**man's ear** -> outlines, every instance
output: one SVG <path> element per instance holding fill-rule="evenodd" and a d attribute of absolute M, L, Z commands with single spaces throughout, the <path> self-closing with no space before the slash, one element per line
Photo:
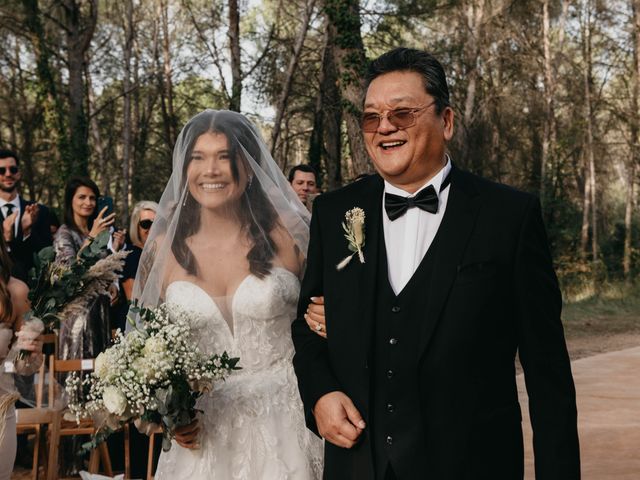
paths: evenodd
<path fill-rule="evenodd" d="M 446 106 L 441 115 L 443 123 L 443 135 L 445 140 L 448 141 L 452 140 L 454 129 L 454 111 L 450 106 Z"/>

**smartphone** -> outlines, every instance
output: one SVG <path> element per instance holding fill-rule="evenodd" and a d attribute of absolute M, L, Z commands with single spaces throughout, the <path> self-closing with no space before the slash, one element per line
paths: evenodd
<path fill-rule="evenodd" d="M 103 218 L 113 213 L 114 209 L 113 198 L 109 196 L 100 196 L 97 200 L 96 214 L 99 214 L 106 206 L 107 209 L 103 216 Z"/>

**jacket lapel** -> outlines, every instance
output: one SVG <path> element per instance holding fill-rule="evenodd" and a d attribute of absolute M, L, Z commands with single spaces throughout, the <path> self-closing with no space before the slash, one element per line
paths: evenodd
<path fill-rule="evenodd" d="M 456 277 L 458 268 L 475 224 L 480 205 L 475 186 L 468 175 L 453 166 L 451 184 L 445 215 L 438 231 L 438 244 L 434 266 L 428 291 L 428 300 L 426 316 L 421 333 L 419 351 L 421 356 L 427 347 L 432 336 L 451 288 Z"/>
<path fill-rule="evenodd" d="M 385 184 L 379 175 L 375 175 L 371 182 L 366 193 L 362 198 L 359 206 L 365 210 L 365 245 L 363 251 L 365 262 L 359 270 L 358 289 L 358 305 L 360 306 L 361 318 L 360 324 L 362 341 L 364 342 L 362 351 L 366 353 L 366 360 L 369 361 L 372 348 L 372 332 L 378 269 L 378 250 L 380 246 L 380 238 L 382 226 L 382 195 Z"/>

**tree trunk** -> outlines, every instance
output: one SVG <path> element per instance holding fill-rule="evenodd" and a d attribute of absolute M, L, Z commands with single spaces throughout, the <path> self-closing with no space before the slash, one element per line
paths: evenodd
<path fill-rule="evenodd" d="M 584 64 L 583 78 L 584 84 L 586 132 L 585 151 L 588 169 L 587 169 L 590 198 L 591 222 L 591 247 L 592 261 L 594 269 L 594 276 L 598 265 L 598 260 L 597 203 L 595 160 L 593 132 L 594 128 L 594 121 L 592 101 L 592 87 L 593 83 L 592 70 L 591 29 L 591 0 L 587 0 L 584 22 L 582 26 L 582 45 Z"/>
<path fill-rule="evenodd" d="M 39 81 L 36 86 L 37 102 L 43 104 L 45 124 L 57 148 L 54 149 L 56 156 L 56 164 L 62 166 L 70 162 L 71 155 L 66 124 L 67 115 L 62 96 L 59 92 L 58 85 L 50 62 L 52 42 L 47 39 L 45 31 L 41 21 L 41 13 L 38 0 L 21 0 L 25 13 L 25 29 L 33 46 L 36 63 L 36 73 Z M 66 174 L 63 168 L 58 168 L 58 182 L 63 186 L 67 179 Z"/>
<path fill-rule="evenodd" d="M 133 0 L 125 0 L 124 32 L 124 49 L 123 47 L 124 61 L 123 96 L 123 126 L 122 135 L 123 147 L 122 170 L 122 188 L 121 211 L 123 218 L 128 218 L 131 192 L 130 177 L 130 173 L 132 157 L 131 150 L 132 150 L 131 93 L 131 61 L 134 37 L 133 20 Z"/>
<path fill-rule="evenodd" d="M 341 167 L 342 157 L 342 114 L 340 93 L 337 84 L 338 76 L 333 51 L 334 43 L 328 31 L 323 62 L 323 83 L 322 87 L 323 95 L 323 143 L 326 156 L 325 161 L 328 183 L 327 188 L 331 190 L 339 188 L 342 184 L 342 171 Z"/>
<path fill-rule="evenodd" d="M 68 92 L 69 96 L 69 126 L 71 134 L 71 140 L 70 151 L 71 157 L 65 166 L 68 175 L 88 175 L 89 152 L 88 137 L 88 118 L 85 111 L 86 87 L 84 80 L 86 57 L 96 27 L 98 14 L 98 0 L 90 0 L 89 4 L 90 8 L 89 15 L 83 15 L 81 3 L 74 0 L 66 0 L 62 3 L 65 20 L 68 56 L 67 56 L 69 80 Z"/>
<path fill-rule="evenodd" d="M 363 98 L 363 79 L 366 68 L 366 58 L 361 35 L 361 26 L 358 0 L 325 0 L 324 10 L 327 17 L 331 36 L 336 39 L 333 47 L 334 59 L 338 72 L 338 82 L 342 100 L 342 112 L 346 123 L 351 162 L 355 171 L 355 175 L 369 172 L 373 169 L 367 155 L 361 131 L 360 122 Z"/>
<path fill-rule="evenodd" d="M 638 166 L 640 162 L 640 0 L 630 0 L 632 15 L 633 49 L 632 96 L 631 100 L 630 139 L 631 153 L 627 173 L 627 193 L 625 215 L 625 230 L 623 260 L 623 274 L 628 283 L 631 279 L 632 234 L 633 228 L 633 211 L 635 195 L 635 182 Z"/>
<path fill-rule="evenodd" d="M 155 44 L 154 48 L 158 64 L 160 62 L 158 49 L 162 47 L 162 59 L 161 72 L 159 67 L 159 80 L 161 103 L 161 109 L 163 120 L 163 128 L 166 142 L 167 150 L 171 152 L 175 143 L 177 134 L 177 122 L 174 113 L 173 88 L 171 58 L 168 18 L 168 8 L 166 0 L 161 0 L 158 4 L 158 13 L 157 17 L 160 19 L 160 28 L 162 31 L 162 40 L 160 45 L 159 33 L 159 29 L 155 30 Z"/>
<path fill-rule="evenodd" d="M 271 138 L 271 144 L 270 149 L 272 156 L 274 156 L 281 127 L 282 119 L 286 109 L 290 94 L 294 75 L 300 58 L 315 5 L 316 0 L 309 0 L 305 5 L 302 20 L 291 59 L 290 59 L 285 79 L 284 80 L 281 94 L 277 103 L 275 120 Z"/>
<path fill-rule="evenodd" d="M 480 56 L 482 52 L 481 47 L 481 43 L 482 29 L 484 20 L 485 0 L 471 0 L 466 7 L 465 18 L 466 16 L 466 26 L 470 36 L 466 39 L 464 50 L 464 61 L 466 70 L 467 84 L 464 107 L 463 120 L 463 126 L 464 136 L 462 144 L 462 162 L 469 162 L 469 151 L 472 146 L 470 137 L 473 130 L 473 126 L 475 119 L 474 111 L 476 107 L 476 100 L 479 77 L 478 69 Z M 482 173 L 483 169 L 482 160 L 482 155 L 474 157 L 474 163 L 469 166 L 478 173 Z"/>
<path fill-rule="evenodd" d="M 105 153 L 104 143 L 102 137 L 99 126 L 97 116 L 93 114 L 92 110 L 96 103 L 92 79 L 88 68 L 85 73 L 89 103 L 87 114 L 89 118 L 90 130 L 95 150 L 98 160 L 97 170 L 99 177 L 94 179 L 99 186 L 103 195 L 110 195 L 110 186 L 109 163 Z"/>
<path fill-rule="evenodd" d="M 580 239 L 580 255 L 583 260 L 586 259 L 587 253 L 589 234 L 590 199 L 591 198 L 590 191 L 590 183 L 588 179 L 588 163 L 586 154 L 583 150 L 584 179 L 585 179 L 584 183 L 582 203 L 582 221 Z"/>
<path fill-rule="evenodd" d="M 229 107 L 230 110 L 239 112 L 241 108 L 242 80 L 241 55 L 240 43 L 239 12 L 238 0 L 229 0 L 229 25 L 228 34 L 230 45 L 231 62 L 232 84 L 232 89 Z"/>

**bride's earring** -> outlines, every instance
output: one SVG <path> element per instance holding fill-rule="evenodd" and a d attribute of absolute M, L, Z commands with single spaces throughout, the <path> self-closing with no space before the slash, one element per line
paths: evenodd
<path fill-rule="evenodd" d="M 186 206 L 189 194 L 188 190 L 185 194 L 184 200 L 182 205 L 183 207 Z"/>
<path fill-rule="evenodd" d="M 248 189 L 250 188 L 252 184 L 253 177 L 251 174 L 248 178 L 247 190 Z"/>

